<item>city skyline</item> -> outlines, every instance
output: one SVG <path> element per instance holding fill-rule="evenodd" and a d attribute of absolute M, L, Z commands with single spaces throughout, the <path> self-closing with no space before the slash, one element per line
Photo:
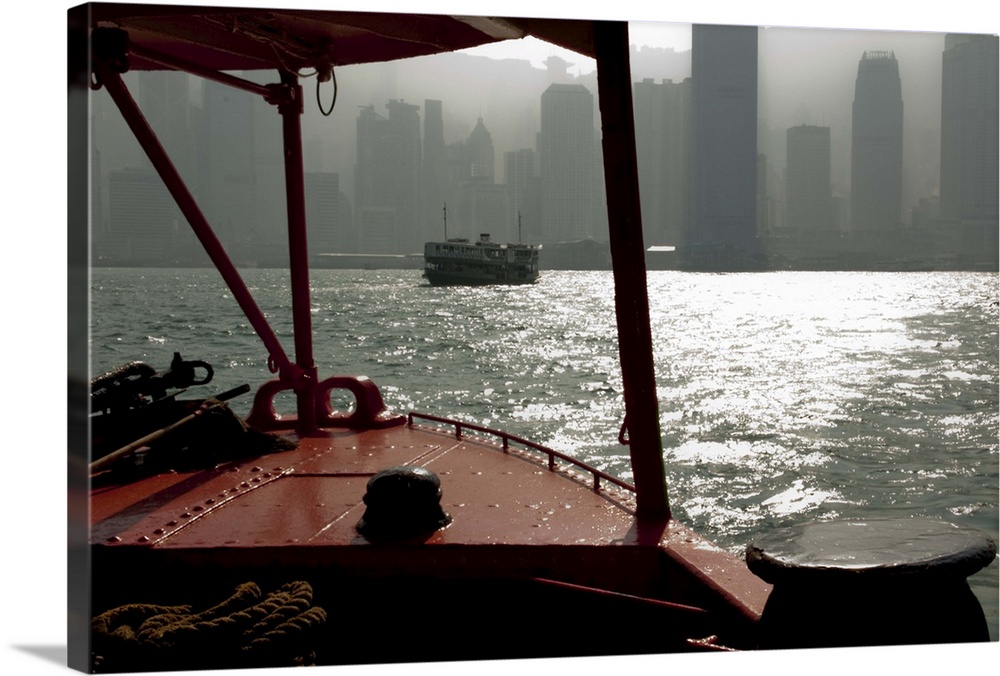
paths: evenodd
<path fill-rule="evenodd" d="M 419 107 L 430 99 L 445 103 L 440 126 L 445 145 L 468 140 L 480 120 L 489 130 L 495 148 L 493 170 L 496 184 L 505 184 L 503 161 L 506 153 L 538 149 L 541 121 L 539 88 L 554 83 L 579 85 L 592 92 L 596 90 L 594 78 L 572 76 L 565 68 L 536 69 L 525 62 L 492 60 L 457 54 L 453 58 L 415 59 L 397 68 L 344 69 L 335 121 L 323 120 L 324 128 L 314 129 L 309 105 L 303 120 L 307 142 L 307 171 L 338 174 L 340 189 L 347 195 L 355 194 L 352 134 L 334 133 L 334 128 L 341 128 L 351 107 L 380 105 L 394 99 Z M 850 195 L 850 170 L 843 167 L 853 154 L 845 149 L 844 138 L 851 130 L 842 113 L 813 113 L 827 107 L 820 99 L 783 97 L 784 105 L 780 118 L 773 111 L 775 94 L 783 92 L 799 77 L 778 78 L 771 62 L 789 58 L 774 39 L 774 29 L 759 29 L 760 78 L 758 102 L 757 140 L 763 155 L 761 185 L 768 187 L 767 197 L 774 218 L 780 218 L 785 201 L 784 180 L 787 128 L 815 121 L 831 129 L 831 188 L 836 201 Z M 904 147 L 907 158 L 901 223 L 911 224 L 911 212 L 936 200 L 940 155 L 940 66 L 944 35 L 899 35 L 903 48 L 890 39 L 891 53 L 911 53 L 916 39 L 924 52 L 914 61 L 924 69 L 920 77 L 904 79 L 904 92 L 910 79 L 917 79 L 921 87 L 912 106 L 907 99 Z M 633 80 L 637 83 L 650 79 L 655 83 L 673 82 L 690 67 L 690 53 L 646 50 L 633 50 Z M 846 44 L 842 52 L 822 49 L 825 60 L 843 62 L 860 37 L 837 31 L 808 32 L 807 39 L 823 46 L 836 38 Z M 422 218 L 424 230 L 430 229 L 440 206 L 427 203 Z M 586 227 L 583 236 L 603 236 L 603 227 Z M 900 70 L 913 69 L 914 56 L 904 63 L 900 55 Z M 512 233 L 515 215 L 508 212 L 506 233 Z M 820 84 L 829 79 L 818 69 L 812 75 Z M 843 98 L 844 87 L 829 87 Z M 467 97 L 456 95 L 455 90 L 469 89 Z M 937 87 L 937 101 L 927 92 Z M 530 223 L 529 228 L 544 227 L 544 217 L 541 224 Z M 541 232 L 541 239 L 560 240 Z M 602 220 L 606 215 L 594 212 L 591 216 Z M 859 54 L 852 54 L 856 70 Z M 419 251 L 419 240 L 409 247 Z M 462 79 L 471 72 L 477 79 Z M 654 241 L 658 244 L 676 244 L 670 241 Z M 657 77 L 643 77 L 651 70 Z M 433 70 L 437 81 L 427 74 Z M 765 232 L 772 223 L 759 228 Z M 781 35 L 786 45 L 790 37 Z"/>

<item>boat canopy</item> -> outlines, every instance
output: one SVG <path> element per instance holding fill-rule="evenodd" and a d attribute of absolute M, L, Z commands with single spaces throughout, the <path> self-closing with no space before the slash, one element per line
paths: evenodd
<path fill-rule="evenodd" d="M 130 70 L 154 70 L 168 67 L 156 59 L 156 54 L 194 62 L 204 68 L 226 71 L 272 69 L 295 71 L 314 69 L 321 72 L 332 67 L 403 59 L 465 49 L 489 43 L 531 36 L 593 58 L 595 54 L 592 22 L 571 19 L 511 18 L 283 9 L 95 3 L 88 6 L 91 27 L 119 28 L 127 32 L 132 46 L 141 50 L 130 59 Z"/>

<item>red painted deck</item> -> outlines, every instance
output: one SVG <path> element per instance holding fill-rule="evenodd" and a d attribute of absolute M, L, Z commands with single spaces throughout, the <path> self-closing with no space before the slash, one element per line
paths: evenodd
<path fill-rule="evenodd" d="M 296 449 L 200 472 L 163 474 L 120 487 L 97 488 L 92 497 L 92 543 L 98 569 L 131 566 L 203 576 L 230 569 L 245 577 L 284 570 L 299 577 L 332 570 L 362 586 L 408 581 L 441 585 L 457 580 L 552 580 L 596 590 L 688 605 L 720 613 L 719 625 L 755 624 L 771 587 L 748 572 L 744 563 L 675 522 L 644 525 L 635 519 L 632 493 L 605 481 L 597 492 L 591 475 L 558 464 L 552 472 L 544 455 L 512 447 L 506 453 L 498 443 L 431 427 L 403 425 L 382 430 L 332 431 L 326 436 L 301 439 Z M 368 479 L 383 468 L 414 464 L 434 471 L 441 480 L 443 509 L 453 518 L 448 526 L 427 536 L 393 543 L 371 542 L 354 528 L 365 511 L 363 500 Z M 734 642 L 745 642 L 746 627 Z"/>

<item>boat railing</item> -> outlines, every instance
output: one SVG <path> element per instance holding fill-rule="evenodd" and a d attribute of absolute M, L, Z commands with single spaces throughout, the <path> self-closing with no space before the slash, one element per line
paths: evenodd
<path fill-rule="evenodd" d="M 593 492 L 600 492 L 602 480 L 634 493 L 636 489 L 634 485 L 600 470 L 570 456 L 540 444 L 506 432 L 467 422 L 418 412 L 409 412 L 407 424 L 412 427 L 416 418 L 454 427 L 454 432 L 456 439 L 463 439 L 463 431 L 473 431 L 481 434 L 497 437 L 502 441 L 502 449 L 504 453 L 509 453 L 511 443 L 527 449 L 547 456 L 549 471 L 555 471 L 557 459 L 591 475 L 593 479 Z"/>

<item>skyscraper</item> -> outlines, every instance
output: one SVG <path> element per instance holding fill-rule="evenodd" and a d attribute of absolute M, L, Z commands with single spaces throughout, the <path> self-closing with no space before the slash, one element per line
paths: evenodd
<path fill-rule="evenodd" d="M 757 191 L 758 27 L 747 26 L 694 25 L 692 29 L 692 220 L 688 235 L 688 244 L 707 251 L 727 251 L 740 258 L 757 254 Z"/>
<path fill-rule="evenodd" d="M 341 204 L 341 196 L 338 173 L 329 172 L 305 172 L 304 177 L 304 185 L 306 201 L 306 219 L 309 245 L 313 253 L 353 252 L 353 244 L 350 225 L 340 220 L 344 210 Z"/>
<path fill-rule="evenodd" d="M 457 230 L 465 236 L 472 237 L 487 233 L 497 241 L 507 241 L 509 237 L 509 228 L 506 190 L 504 186 L 496 184 L 494 180 L 495 153 L 491 134 L 480 117 L 466 142 L 460 146 L 462 160 L 462 173 L 456 193 L 457 203 L 454 211 Z"/>
<path fill-rule="evenodd" d="M 495 173 L 495 152 L 491 134 L 485 126 L 482 117 L 479 117 L 476 125 L 472 131 L 466 145 L 466 150 L 468 154 L 470 177 L 474 180 L 481 180 L 493 184 Z"/>
<path fill-rule="evenodd" d="M 633 95 L 644 242 L 650 245 L 681 245 L 690 220 L 690 189 L 689 178 L 691 118 L 691 78 L 678 83 L 668 80 L 658 83 L 648 78 L 633 85 Z"/>
<path fill-rule="evenodd" d="M 801 125 L 787 129 L 786 194 L 786 225 L 801 232 L 820 232 L 829 231 L 833 225 L 831 210 L 831 158 L 830 127 Z"/>
<path fill-rule="evenodd" d="M 541 127 L 539 137 L 541 200 L 541 235 L 539 240 L 545 242 L 575 241 L 593 236 L 594 212 L 599 206 L 594 197 L 595 139 L 593 94 L 581 84 L 551 84 L 541 96 Z"/>
<path fill-rule="evenodd" d="M 894 228 L 900 223 L 902 204 L 902 170 L 903 106 L 898 64 L 893 51 L 865 51 L 859 63 L 853 104 L 852 135 L 851 205 L 853 230 L 856 235 Z"/>
<path fill-rule="evenodd" d="M 422 206 L 424 229 L 421 237 L 426 240 L 443 238 L 443 210 L 446 199 L 447 179 L 446 155 L 443 126 L 443 105 L 441 100 L 425 100 L 424 105 L 423 164 L 423 183 Z"/>
<path fill-rule="evenodd" d="M 537 242 L 540 238 L 539 190 L 536 163 L 536 153 L 531 149 L 522 149 L 504 153 L 504 182 L 509 208 L 509 230 L 511 238 L 526 242 Z"/>
<path fill-rule="evenodd" d="M 387 103 L 388 117 L 379 116 L 371 105 L 363 108 L 357 120 L 357 164 L 355 170 L 355 206 L 359 223 L 361 253 L 411 253 L 420 250 L 424 241 L 420 208 L 421 182 L 421 147 L 419 107 L 399 100 L 391 100 Z M 365 224 L 370 220 L 377 221 L 377 226 L 370 231 Z"/>
<path fill-rule="evenodd" d="M 947 35 L 943 54 L 942 90 L 940 209 L 942 217 L 970 221 L 992 221 L 995 227 L 998 217 L 998 37 L 994 35 Z"/>
<path fill-rule="evenodd" d="M 254 146 L 246 142 L 246 138 L 256 138 L 254 97 L 249 93 L 206 80 L 203 84 L 202 97 L 204 109 L 203 124 L 200 131 L 199 174 L 201 207 L 215 232 L 231 256 L 238 260 L 253 257 L 252 246 L 261 225 L 257 206 L 258 164 Z"/>

